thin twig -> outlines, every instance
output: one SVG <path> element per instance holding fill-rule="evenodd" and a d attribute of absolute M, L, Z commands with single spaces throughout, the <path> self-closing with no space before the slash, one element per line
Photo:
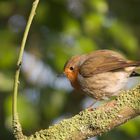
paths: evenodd
<path fill-rule="evenodd" d="M 27 38 L 29 31 L 33 18 L 35 14 L 36 9 L 39 2 L 39 0 L 35 0 L 33 3 L 33 4 L 30 14 L 25 30 L 22 41 L 19 54 L 17 65 L 17 67 L 14 80 L 13 99 L 12 109 L 13 113 L 12 111 L 13 115 L 13 126 L 15 137 L 18 139 L 23 139 L 25 137 L 22 132 L 22 128 L 19 121 L 18 117 L 17 106 L 17 96 L 18 92 L 19 76 L 22 62 L 23 54 Z"/>

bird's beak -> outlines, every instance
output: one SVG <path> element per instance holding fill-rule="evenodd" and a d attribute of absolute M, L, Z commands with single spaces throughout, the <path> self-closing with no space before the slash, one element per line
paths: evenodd
<path fill-rule="evenodd" d="M 57 74 L 57 77 L 66 77 L 65 73 L 59 73 L 61 74 Z"/>

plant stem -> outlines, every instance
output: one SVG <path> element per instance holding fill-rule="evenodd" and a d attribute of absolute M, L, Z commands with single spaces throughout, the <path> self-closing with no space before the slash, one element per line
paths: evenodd
<path fill-rule="evenodd" d="M 23 136 L 22 131 L 21 125 L 20 125 L 18 117 L 17 106 L 17 97 L 18 91 L 19 77 L 21 66 L 23 55 L 25 46 L 29 31 L 30 27 L 34 17 L 37 6 L 38 6 L 39 0 L 35 0 L 33 3 L 29 18 L 27 23 L 23 37 L 21 44 L 20 51 L 19 50 L 19 55 L 17 63 L 17 67 L 14 80 L 13 96 L 12 110 L 13 120 L 13 127 L 15 136 L 17 139 L 21 138 L 18 133 Z"/>

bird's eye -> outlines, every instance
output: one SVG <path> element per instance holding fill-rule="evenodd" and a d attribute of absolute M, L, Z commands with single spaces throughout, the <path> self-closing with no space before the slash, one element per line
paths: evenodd
<path fill-rule="evenodd" d="M 70 67 L 70 70 L 74 70 L 74 68 L 72 67 Z"/>

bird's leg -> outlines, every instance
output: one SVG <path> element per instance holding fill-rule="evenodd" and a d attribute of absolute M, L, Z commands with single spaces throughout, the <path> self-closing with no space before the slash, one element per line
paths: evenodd
<path fill-rule="evenodd" d="M 103 103 L 105 100 L 105 102 L 109 101 L 109 98 L 108 97 L 104 97 L 100 99 L 96 99 L 95 102 L 94 100 L 92 104 L 91 104 L 86 108 L 90 111 L 92 111 L 96 109 L 96 107 L 92 107 L 99 101 L 101 101 L 100 104 L 103 100 Z M 97 105 L 97 107 L 98 107 L 98 106 Z"/>
<path fill-rule="evenodd" d="M 99 101 L 97 100 L 96 100 L 92 102 L 93 103 L 89 105 L 86 109 L 88 109 L 88 111 L 94 111 L 92 110 L 97 109 L 92 106 L 94 105 Z"/>

